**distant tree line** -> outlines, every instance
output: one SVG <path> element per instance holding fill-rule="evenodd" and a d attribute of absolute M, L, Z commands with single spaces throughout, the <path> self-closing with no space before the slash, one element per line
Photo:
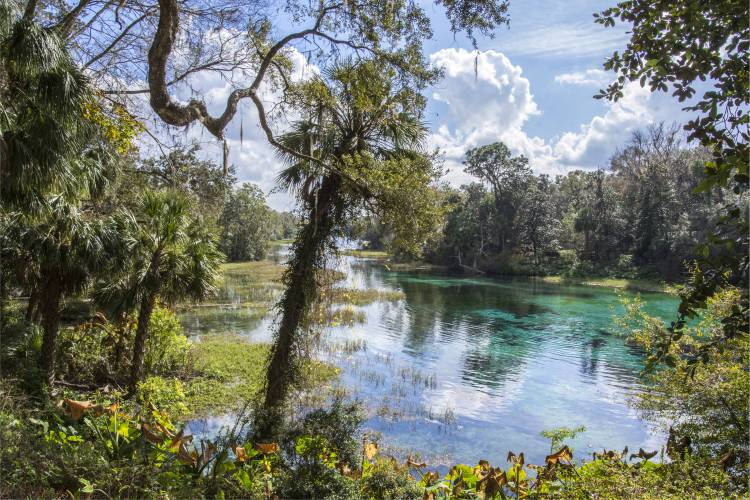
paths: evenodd
<path fill-rule="evenodd" d="M 575 170 L 563 175 L 534 174 L 527 158 L 513 155 L 505 144 L 496 143 L 468 150 L 464 161 L 465 171 L 479 180 L 459 188 L 443 187 L 440 192 L 446 219 L 439 237 L 426 243 L 424 257 L 433 263 L 500 274 L 530 274 L 563 273 L 583 275 L 612 275 L 622 277 L 649 276 L 675 280 L 686 274 L 686 264 L 693 259 L 695 246 L 706 240 L 720 220 L 720 207 L 737 195 L 730 191 L 717 188 L 696 192 L 696 188 L 704 178 L 703 168 L 710 155 L 704 148 L 687 146 L 679 127 L 661 123 L 633 133 L 626 145 L 613 155 L 607 168 L 590 171 Z M 363 217 L 349 227 L 351 235 L 364 241 L 372 249 L 390 248 L 390 229 L 375 217 Z"/>
<path fill-rule="evenodd" d="M 584 274 L 655 274 L 668 279 L 677 279 L 683 273 L 696 245 L 707 238 L 720 217 L 718 208 L 731 193 L 717 189 L 696 193 L 708 155 L 704 149 L 686 146 L 679 127 L 661 123 L 633 133 L 627 144 L 612 156 L 607 170 L 584 171 L 576 170 L 553 178 L 545 174 L 535 175 L 524 156 L 513 157 L 505 144 L 497 143 L 472 149 L 466 153 L 466 172 L 477 177 L 481 182 L 446 190 L 445 203 L 447 214 L 442 238 L 428 252 L 429 259 L 437 262 L 500 272 L 526 271 L 541 272 L 554 270 Z"/>

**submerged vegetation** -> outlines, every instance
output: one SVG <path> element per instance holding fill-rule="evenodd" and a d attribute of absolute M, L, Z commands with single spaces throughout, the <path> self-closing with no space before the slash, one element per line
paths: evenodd
<path fill-rule="evenodd" d="M 411 498 L 427 500 L 469 498 L 627 498 L 747 497 L 750 472 L 748 297 L 748 56 L 750 28 L 746 2 L 731 0 L 627 0 L 593 16 L 604 28 L 626 23 L 630 40 L 603 63 L 615 80 L 595 97 L 617 102 L 629 83 L 672 94 L 693 116 L 682 133 L 678 125 L 654 124 L 635 132 L 602 171 L 576 170 L 554 178 L 533 173 L 537 166 L 502 142 L 480 145 L 468 140 L 464 172 L 480 181 L 456 188 L 442 184 L 442 154 L 430 147 L 426 93 L 447 72 L 424 53 L 433 31 L 429 2 L 367 0 L 270 3 L 184 1 L 126 2 L 0 0 L 0 443 L 0 496 L 11 498 Z M 632 407 L 667 436 L 662 449 L 597 450 L 590 459 L 569 444 L 584 428 L 559 427 L 542 432 L 550 441 L 550 454 L 530 464 L 521 450 L 508 451 L 506 463 L 450 464 L 439 469 L 415 456 L 390 456 L 388 442 L 364 431 L 365 409 L 335 382 L 342 371 L 330 361 L 369 351 L 363 338 L 326 345 L 325 327 L 355 327 L 366 320 L 370 303 L 385 302 L 410 321 L 426 312 L 399 306 L 407 292 L 345 287 L 332 259 L 342 236 L 360 237 L 368 248 L 351 253 L 360 258 L 382 259 L 384 249 L 398 262 L 380 262 L 390 271 L 445 266 L 473 273 L 540 275 L 543 279 L 663 292 L 662 280 L 675 283 L 681 302 L 670 323 L 646 314 L 639 297 L 627 301 L 617 324 L 622 335 L 645 360 L 642 385 L 633 390 Z M 460 426 L 455 409 L 407 398 L 443 387 L 436 375 L 376 353 L 392 373 L 363 364 L 351 372 L 382 390 L 367 407 L 391 425 L 416 416 L 448 431 Z M 299 203 L 296 214 L 271 210 L 261 189 L 236 178 L 272 156 L 260 150 L 245 153 L 244 103 L 251 106 L 265 140 L 284 167 L 275 182 Z M 510 21 L 508 0 L 435 0 L 453 35 L 464 32 L 474 48 Z M 477 351 L 467 362 L 483 369 L 494 383 L 514 371 L 486 357 L 487 343 L 511 344 L 501 331 L 489 338 L 472 338 Z M 270 344 L 249 343 L 231 321 L 269 322 Z M 222 165 L 206 159 L 188 130 L 192 124 L 218 142 Z M 213 416 L 232 423 L 215 433 L 194 434 L 194 420 Z M 283 264 L 265 261 L 273 238 L 291 244 Z M 191 324 L 222 318 L 222 330 L 192 336 Z M 209 75 L 226 86 L 221 92 L 203 91 L 195 77 Z M 515 314 L 504 311 L 490 319 L 510 328 L 520 323 Z M 428 347 L 415 320 L 411 350 Z M 238 142 L 228 126 L 239 121 L 239 154 L 229 155 Z M 183 138 L 164 126 L 185 129 Z"/>

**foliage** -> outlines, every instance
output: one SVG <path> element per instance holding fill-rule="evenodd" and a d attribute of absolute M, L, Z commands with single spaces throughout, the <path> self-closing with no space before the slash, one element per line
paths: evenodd
<path fill-rule="evenodd" d="M 126 261 L 125 265 L 113 270 L 114 276 L 102 282 L 96 291 L 96 296 L 100 304 L 114 317 L 120 317 L 138 307 L 138 319 L 131 366 L 130 387 L 134 389 L 143 376 L 145 347 L 149 334 L 148 326 L 157 298 L 169 303 L 185 299 L 200 300 L 214 293 L 220 264 L 223 259 L 216 246 L 213 235 L 202 226 L 200 218 L 191 216 L 188 201 L 179 191 L 146 191 L 141 198 L 136 216 L 125 209 L 119 214 L 118 231 L 126 237 L 122 258 Z"/>
<path fill-rule="evenodd" d="M 220 214 L 222 205 L 236 180 L 233 166 L 226 173 L 221 166 L 212 161 L 199 158 L 200 145 L 194 144 L 189 146 L 171 148 L 168 153 L 159 157 L 148 158 L 138 163 L 121 185 L 118 195 L 127 199 L 137 200 L 138 196 L 143 189 L 148 188 L 155 190 L 179 190 L 195 207 L 196 211 L 201 213 L 206 222 L 215 223 Z"/>
<path fill-rule="evenodd" d="M 280 302 L 281 316 L 268 369 L 264 407 L 268 409 L 278 408 L 284 401 L 288 387 L 295 382 L 299 356 L 305 352 L 307 337 L 307 317 L 316 300 L 319 286 L 317 275 L 325 266 L 326 254 L 354 214 L 365 207 L 376 210 L 395 227 L 399 244 L 409 251 L 416 251 L 426 235 L 432 231 L 438 210 L 433 206 L 430 186 L 436 174 L 432 159 L 421 150 L 425 129 L 419 118 L 425 99 L 406 81 L 399 79 L 397 71 L 383 71 L 378 59 L 339 63 L 322 75 L 297 85 L 300 115 L 309 118 L 297 121 L 282 138 L 280 155 L 289 165 L 279 176 L 280 184 L 297 195 L 303 206 L 303 224 L 292 247 L 292 253 L 284 279 L 285 291 Z M 425 74 L 414 75 L 420 86 L 435 78 L 425 67 Z M 268 418 L 258 430 L 260 434 L 274 432 L 265 425 L 277 425 L 278 419 Z"/>
<path fill-rule="evenodd" d="M 145 407 L 153 406 L 159 408 L 169 408 L 171 414 L 177 418 L 183 417 L 188 414 L 184 385 L 180 380 L 172 378 L 166 379 L 159 376 L 149 376 L 144 381 L 139 383 L 137 389 L 137 395 L 139 403 Z"/>
<path fill-rule="evenodd" d="M 183 331 L 179 320 L 174 312 L 165 307 L 156 306 L 149 320 L 149 338 L 147 339 L 144 360 L 144 367 L 145 373 L 156 375 L 172 375 L 191 370 L 191 346 Z M 137 323 L 133 326 L 138 328 Z"/>
<path fill-rule="evenodd" d="M 0 236 L 0 254 L 3 260 L 13 264 L 3 268 L 6 273 L 11 272 L 12 283 L 30 294 L 26 317 L 29 321 L 39 318 L 44 333 L 39 364 L 48 382 L 54 378 L 54 365 L 61 308 L 65 299 L 86 289 L 95 275 L 103 270 L 111 253 L 112 242 L 119 238 L 113 230 L 110 221 L 99 218 L 66 202 L 63 198 L 58 197 L 49 201 L 40 212 L 35 214 L 16 212 L 4 214 L 1 223 L 3 230 Z"/>
<path fill-rule="evenodd" d="M 516 242 L 512 238 L 517 231 L 515 221 L 518 212 L 525 192 L 532 175 L 531 169 L 528 164 L 528 159 L 523 156 L 513 157 L 509 149 L 505 144 L 499 142 L 468 150 L 466 154 L 465 164 L 467 173 L 473 175 L 489 185 L 493 193 L 497 236 L 498 252 L 504 252 L 506 245 L 512 245 Z"/>
<path fill-rule="evenodd" d="M 685 146 L 677 127 L 658 124 L 633 133 L 626 145 L 611 158 L 609 171 L 600 170 L 589 172 L 577 170 L 551 179 L 545 175 L 533 175 L 523 157 L 514 158 L 506 146 L 498 143 L 467 151 L 467 171 L 479 177 L 486 185 L 475 183 L 443 191 L 442 202 L 447 213 L 441 237 L 427 252 L 429 261 L 498 274 L 554 274 L 570 277 L 661 278 L 676 282 L 686 274 L 686 263 L 694 258 L 693 247 L 711 234 L 711 226 L 722 220 L 717 202 L 736 198 L 732 192 L 717 188 L 701 193 L 693 192 L 702 180 L 701 165 L 707 158 L 706 150 Z"/>
<path fill-rule="evenodd" d="M 667 355 L 671 341 L 679 341 L 687 319 L 696 317 L 705 307 L 709 298 L 728 286 L 743 289 L 742 298 L 724 320 L 724 338 L 716 338 L 693 355 L 693 362 L 709 360 L 711 350 L 721 343 L 736 336 L 747 336 L 750 306 L 748 301 L 749 237 L 747 198 L 749 153 L 748 142 L 750 87 L 746 62 L 750 45 L 750 22 L 746 14 L 747 6 L 741 1 L 688 1 L 678 2 L 629 0 L 595 15 L 596 21 L 605 26 L 614 26 L 617 20 L 633 25 L 630 40 L 621 55 L 616 51 L 604 66 L 618 75 L 617 80 L 596 97 L 614 100 L 621 98 L 626 81 L 638 81 L 642 87 L 648 83 L 651 91 L 669 92 L 680 101 L 691 103 L 685 109 L 699 114 L 685 125 L 689 140 L 696 140 L 710 152 L 711 158 L 704 162 L 704 177 L 695 191 L 706 192 L 713 187 L 728 188 L 740 198 L 725 200 L 722 215 L 712 233 L 698 240 L 699 264 L 681 295 L 680 317 L 670 328 L 671 334 L 662 344 L 658 358 Z M 706 89 L 702 96 L 692 99 L 707 80 Z"/>
<path fill-rule="evenodd" d="M 747 402 L 750 397 L 750 372 L 748 368 L 748 340 L 741 337 L 727 342 L 725 349 L 713 351 L 706 361 L 697 367 L 689 364 L 689 357 L 703 345 L 723 336 L 722 321 L 740 299 L 738 289 L 728 289 L 714 296 L 708 302 L 706 310 L 700 319 L 684 329 L 684 335 L 672 345 L 664 359 L 667 366 L 663 369 L 647 374 L 648 389 L 637 396 L 634 404 L 652 421 L 665 422 L 664 427 L 669 426 L 670 440 L 674 443 L 681 442 L 685 450 L 693 449 L 718 461 L 740 483 L 747 484 L 749 458 L 745 446 L 750 437 L 750 420 L 747 414 Z M 670 335 L 664 323 L 644 313 L 642 301 L 626 301 L 626 314 L 617 320 L 622 328 L 631 333 L 632 341 L 643 348 L 649 356 L 655 356 L 661 351 L 662 339 Z"/>
<path fill-rule="evenodd" d="M 87 110 L 98 109 L 87 79 L 71 59 L 63 41 L 54 31 L 45 30 L 42 26 L 22 18 L 16 3 L 4 1 L 0 4 L 0 73 L 3 83 L 0 88 L 0 173 L 3 206 L 8 208 L 39 207 L 44 205 L 46 198 L 53 194 L 73 195 L 84 189 L 95 191 L 104 176 L 109 152 L 91 138 L 97 134 L 96 124 L 87 118 Z"/>
<path fill-rule="evenodd" d="M 219 247 L 227 256 L 230 262 L 253 260 L 262 260 L 266 255 L 271 234 L 272 211 L 266 204 L 265 196 L 258 186 L 245 182 L 241 187 L 232 189 L 226 198 L 219 221 L 222 227 L 219 242 Z"/>
<path fill-rule="evenodd" d="M 565 440 L 574 438 L 579 434 L 585 432 L 585 426 L 581 426 L 574 428 L 562 427 L 542 431 L 540 435 L 550 440 L 550 452 L 552 452 L 556 449 L 560 449 L 565 444 Z"/>

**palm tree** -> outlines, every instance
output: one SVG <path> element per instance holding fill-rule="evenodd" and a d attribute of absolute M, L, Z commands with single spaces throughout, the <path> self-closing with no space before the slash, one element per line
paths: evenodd
<path fill-rule="evenodd" d="M 0 1 L 0 191 L 3 207 L 27 210 L 43 205 L 50 196 L 77 193 L 82 185 L 95 186 L 102 180 L 109 158 L 104 150 L 90 147 L 98 125 L 89 116 L 95 104 L 88 80 L 72 61 L 63 42 L 54 30 L 45 29 L 32 21 L 23 19 L 16 2 Z"/>
<path fill-rule="evenodd" d="M 267 437 L 272 433 L 279 416 L 278 411 L 296 377 L 296 355 L 300 350 L 300 329 L 305 327 L 306 315 L 317 294 L 316 271 L 322 267 L 328 249 L 349 215 L 369 204 L 388 203 L 388 197 L 383 195 L 394 162 L 405 160 L 403 167 L 417 169 L 411 160 L 424 159 L 422 144 L 426 129 L 418 117 L 423 105 L 423 99 L 406 85 L 400 86 L 394 75 L 383 71 L 375 60 L 355 64 L 350 62 L 338 65 L 321 78 L 309 83 L 301 114 L 312 118 L 294 123 L 291 131 L 279 138 L 283 148 L 279 154 L 289 165 L 279 176 L 279 184 L 296 194 L 303 206 L 306 219 L 295 240 L 289 266 L 284 276 L 285 291 L 280 302 L 281 317 L 267 371 L 264 407 L 269 413 L 267 421 L 259 423 L 256 432 Z"/>
<path fill-rule="evenodd" d="M 40 367 L 48 383 L 53 382 L 56 342 L 60 319 L 60 309 L 65 298 L 83 291 L 90 282 L 90 278 L 105 266 L 108 243 L 112 236 L 107 222 L 70 204 L 59 197 L 47 202 L 45 211 L 40 215 L 32 216 L 16 212 L 3 217 L 0 251 L 3 261 L 12 263 L 23 282 L 31 290 L 28 318 L 36 308 L 41 318 L 43 333 L 40 362 Z"/>
<path fill-rule="evenodd" d="M 120 316 L 122 312 L 138 309 L 138 318 L 129 384 L 133 391 L 143 376 L 144 359 L 150 319 L 158 298 L 168 303 L 186 299 L 201 300 L 215 291 L 215 285 L 223 255 L 218 251 L 212 235 L 201 228 L 201 221 L 190 217 L 190 207 L 185 196 L 177 191 L 148 191 L 142 196 L 136 217 L 128 212 L 121 213 L 118 219 L 118 231 L 125 236 L 124 268 L 112 278 L 98 287 L 95 296 L 110 312 Z"/>

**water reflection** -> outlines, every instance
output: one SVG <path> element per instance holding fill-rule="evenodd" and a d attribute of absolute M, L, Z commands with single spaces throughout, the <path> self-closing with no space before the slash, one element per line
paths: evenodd
<path fill-rule="evenodd" d="M 619 310 L 617 293 L 605 289 L 552 285 L 534 280 L 498 280 L 390 272 L 376 264 L 362 259 L 344 258 L 339 266 L 348 274 L 344 286 L 401 290 L 406 298 L 398 303 L 378 303 L 363 307 L 367 319 L 364 326 L 329 328 L 328 339 L 330 345 L 355 340 L 367 345 L 366 351 L 340 353 L 333 349 L 320 355 L 342 367 L 341 383 L 368 407 L 367 428 L 384 433 L 384 441 L 404 452 L 415 450 L 437 463 L 454 460 L 471 462 L 483 457 L 501 464 L 508 450 L 524 451 L 531 460 L 542 460 L 550 445 L 538 433 L 552 427 L 585 425 L 588 430 L 574 443 L 584 454 L 589 446 L 621 448 L 653 447 L 656 439 L 626 404 L 627 393 L 637 386 L 642 356 L 612 332 L 612 315 Z M 203 314 L 200 322 L 187 314 L 183 319 L 199 332 L 238 330 L 255 341 L 268 339 L 271 322 L 219 310 Z M 677 300 L 658 293 L 643 295 L 649 313 L 669 317 Z M 241 275 L 227 278 L 227 296 L 240 303 L 248 302 Z"/>

